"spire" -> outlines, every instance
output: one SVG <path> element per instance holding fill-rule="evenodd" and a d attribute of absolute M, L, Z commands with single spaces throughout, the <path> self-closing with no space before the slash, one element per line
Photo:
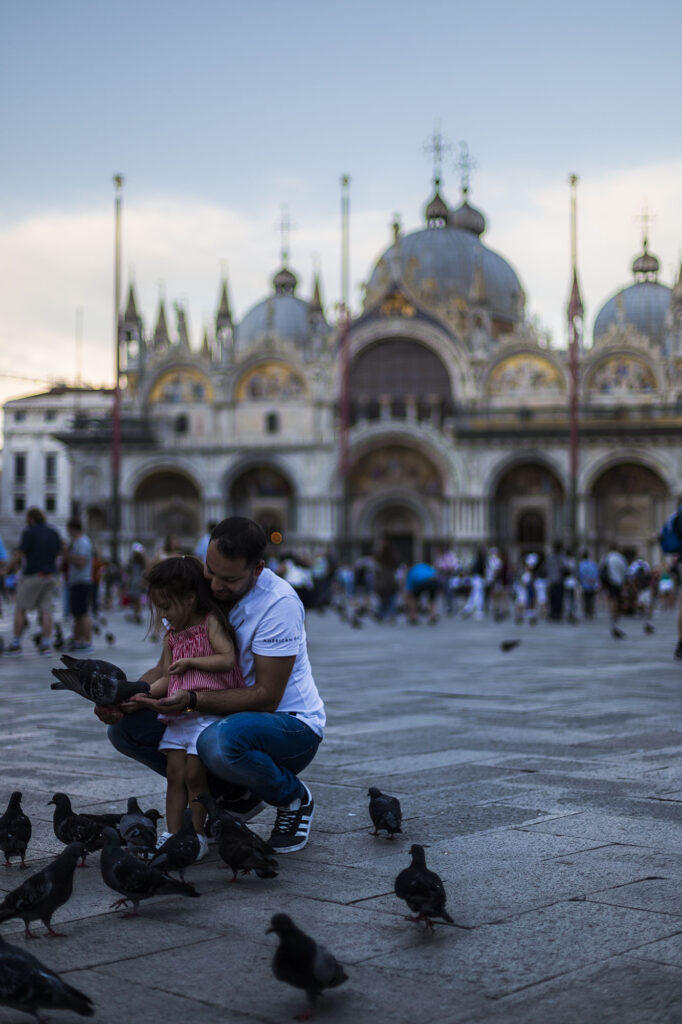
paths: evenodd
<path fill-rule="evenodd" d="M 309 306 L 311 312 L 322 312 L 321 290 L 320 281 L 320 276 L 318 271 L 316 271 L 314 276 L 313 289 L 313 294 Z"/>
<path fill-rule="evenodd" d="M 208 327 L 204 327 L 202 343 L 201 350 L 201 354 L 205 357 L 210 359 L 211 355 Z"/>
<path fill-rule="evenodd" d="M 176 315 L 179 342 L 182 347 L 189 349 L 190 345 L 188 332 L 187 319 L 185 311 L 179 303 L 175 302 L 174 304 L 174 308 Z"/>
<path fill-rule="evenodd" d="M 442 228 L 447 226 L 449 211 L 447 204 L 439 193 L 442 180 L 442 165 L 443 157 L 451 148 L 444 138 L 440 130 L 439 121 L 434 124 L 434 131 L 431 138 L 424 148 L 424 152 L 433 157 L 433 177 L 434 195 L 426 206 L 425 213 L 427 226 L 431 228 Z"/>
<path fill-rule="evenodd" d="M 155 348 L 167 347 L 170 343 L 170 339 L 167 325 L 164 300 L 160 298 L 159 303 L 159 307 L 156 324 L 153 336 L 153 343 Z"/>
<path fill-rule="evenodd" d="M 231 309 L 229 300 L 227 278 L 223 276 L 221 284 L 221 290 L 218 309 L 216 315 L 216 330 L 218 331 L 223 327 L 231 327 L 233 323 Z"/>
<path fill-rule="evenodd" d="M 633 273 L 637 281 L 656 280 L 656 276 L 660 268 L 659 260 L 652 254 L 648 250 L 649 239 L 648 241 L 649 224 L 654 218 L 649 212 L 645 202 L 642 213 L 638 218 L 642 224 L 642 245 L 643 251 L 634 261 L 632 265 Z"/>
<path fill-rule="evenodd" d="M 137 309 L 133 283 L 131 282 L 129 286 L 129 291 L 126 309 L 124 316 L 124 322 L 132 324 L 138 322 L 140 318 Z"/>
<path fill-rule="evenodd" d="M 462 140 L 459 144 L 459 156 L 454 166 L 460 173 L 460 182 L 462 197 L 462 204 L 450 214 L 449 220 L 450 226 L 468 231 L 478 236 L 482 235 L 486 229 L 486 220 L 482 213 L 467 202 L 470 189 L 470 173 L 478 165 L 471 156 L 466 142 Z"/>

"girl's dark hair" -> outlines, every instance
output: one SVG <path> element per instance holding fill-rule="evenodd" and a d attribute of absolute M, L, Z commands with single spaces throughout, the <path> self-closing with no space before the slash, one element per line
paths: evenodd
<path fill-rule="evenodd" d="M 190 595 L 195 598 L 197 611 L 214 615 L 220 626 L 236 647 L 236 635 L 222 606 L 217 602 L 203 573 L 203 563 L 197 558 L 190 555 L 184 556 L 172 556 L 162 560 L 145 573 L 145 579 L 150 596 L 152 627 L 161 625 L 155 619 L 155 611 L 153 607 L 153 591 L 162 592 L 173 598 L 181 599 Z"/>
<path fill-rule="evenodd" d="M 230 559 L 243 558 L 246 562 L 248 567 L 252 567 L 263 560 L 267 544 L 267 536 L 262 526 L 253 520 L 244 517 L 234 516 L 223 520 L 215 526 L 211 533 L 210 540 L 216 543 L 218 549 L 223 556 Z"/>

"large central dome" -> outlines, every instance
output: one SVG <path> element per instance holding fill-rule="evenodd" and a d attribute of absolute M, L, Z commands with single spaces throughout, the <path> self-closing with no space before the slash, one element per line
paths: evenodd
<path fill-rule="evenodd" d="M 381 298 L 392 281 L 402 280 L 416 298 L 435 312 L 452 310 L 454 306 L 486 305 L 494 321 L 510 327 L 523 320 L 525 295 L 517 274 L 504 258 L 484 245 L 479 238 L 485 227 L 484 217 L 465 201 L 457 210 L 449 211 L 437 192 L 426 210 L 427 228 L 397 238 L 379 259 L 372 273 L 367 289 L 367 303 L 371 304 Z"/>

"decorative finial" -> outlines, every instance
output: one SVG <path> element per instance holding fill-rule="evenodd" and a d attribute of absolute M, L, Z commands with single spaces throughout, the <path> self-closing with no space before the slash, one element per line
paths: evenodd
<path fill-rule="evenodd" d="M 656 219 L 655 216 L 649 213 L 646 201 L 643 204 L 642 213 L 636 216 L 635 219 L 640 221 L 642 228 L 642 242 L 644 253 L 647 254 L 649 241 L 648 234 L 650 222 Z"/>
<path fill-rule="evenodd" d="M 470 186 L 470 174 L 478 165 L 476 160 L 471 156 L 468 145 L 464 140 L 459 143 L 459 156 L 454 165 L 455 169 L 460 172 L 460 178 L 462 194 L 465 201 L 469 192 Z"/>
<path fill-rule="evenodd" d="M 425 154 L 432 157 L 433 161 L 433 178 L 434 188 L 438 189 L 442 180 L 442 167 L 443 157 L 451 151 L 452 147 L 446 140 L 442 134 L 440 127 L 440 121 L 436 120 L 434 124 L 434 130 L 432 135 L 423 148 Z"/>
<path fill-rule="evenodd" d="M 120 191 L 124 183 L 124 176 L 121 174 L 117 174 L 113 176 L 113 182 L 117 191 Z"/>
<path fill-rule="evenodd" d="M 396 212 L 393 217 L 391 225 L 393 234 L 394 243 L 398 242 L 400 237 L 401 225 L 400 215 Z"/>
<path fill-rule="evenodd" d="M 286 204 L 282 204 L 280 221 L 276 228 L 281 234 L 281 255 L 282 265 L 285 269 L 288 265 L 289 257 L 290 233 L 295 226 L 291 223 L 289 215 L 289 209 Z"/>

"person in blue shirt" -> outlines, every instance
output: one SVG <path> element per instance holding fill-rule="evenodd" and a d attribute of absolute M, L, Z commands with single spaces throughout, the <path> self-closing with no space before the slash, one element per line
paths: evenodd
<path fill-rule="evenodd" d="M 589 557 L 588 550 L 583 550 L 578 566 L 577 575 L 582 594 L 584 613 L 586 619 L 593 619 L 596 595 L 599 588 L 599 571 L 597 563 Z"/>
<path fill-rule="evenodd" d="M 405 603 L 408 622 L 412 624 L 417 624 L 419 620 L 419 612 L 422 597 L 426 594 L 428 622 L 434 624 L 437 620 L 436 602 L 440 589 L 440 582 L 436 568 L 426 562 L 420 562 L 415 564 L 408 570 L 405 581 Z"/>
<path fill-rule="evenodd" d="M 14 622 L 14 636 L 5 654 L 16 655 L 21 653 L 21 636 L 28 622 L 27 611 L 38 610 L 41 627 L 40 651 L 45 654 L 50 652 L 53 620 L 53 607 L 59 584 L 57 562 L 63 547 L 59 534 L 46 523 L 44 513 L 38 507 L 30 507 L 26 514 L 27 528 L 23 531 L 19 545 L 2 572 L 5 577 L 23 565 L 22 577 L 16 592 Z"/>

